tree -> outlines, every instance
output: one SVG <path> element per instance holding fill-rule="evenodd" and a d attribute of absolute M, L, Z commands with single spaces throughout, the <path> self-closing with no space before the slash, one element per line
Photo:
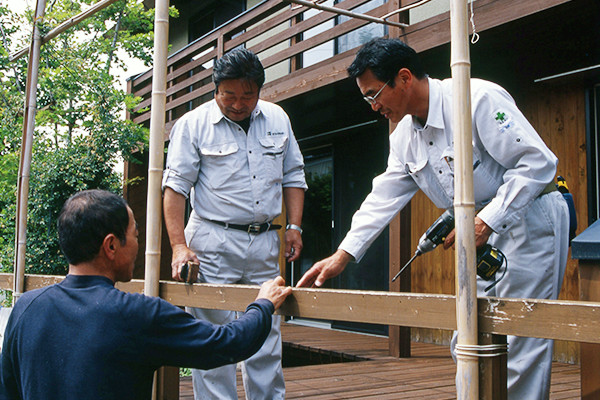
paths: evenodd
<path fill-rule="evenodd" d="M 38 111 L 36 117 L 29 195 L 26 268 L 28 273 L 63 274 L 67 271 L 67 264 L 59 249 L 56 230 L 56 220 L 61 206 L 68 197 L 77 191 L 90 188 L 100 188 L 119 193 L 122 189 L 122 176 L 114 170 L 120 159 L 136 162 L 133 156 L 135 150 L 143 151 L 147 142 L 147 129 L 124 118 L 124 109 L 132 111 L 141 99 L 134 98 L 118 87 L 116 77 L 111 74 L 117 69 L 127 70 L 127 64 L 122 55 L 127 54 L 150 64 L 153 44 L 153 10 L 144 10 L 142 5 L 133 0 L 120 0 L 42 46 L 38 90 Z M 23 16 L 16 16 L 6 9 L 0 7 L 0 22 L 6 38 L 0 51 L 0 76 L 3 100 L 0 104 L 0 132 L 3 136 L 3 146 L 0 150 L 0 227 L 0 259 L 3 271 L 12 270 L 14 241 L 16 183 L 22 126 L 23 95 L 26 70 L 25 60 L 10 65 L 7 58 L 9 45 L 16 43 L 23 45 L 29 40 L 29 32 L 23 33 L 22 28 L 31 24 L 14 24 L 18 19 L 31 21 L 32 11 L 28 10 Z M 45 33 L 63 21 L 81 12 L 83 7 L 96 1 L 90 0 L 53 0 L 47 7 L 42 29 Z M 176 17 L 176 11 L 172 8 L 171 15 Z"/>

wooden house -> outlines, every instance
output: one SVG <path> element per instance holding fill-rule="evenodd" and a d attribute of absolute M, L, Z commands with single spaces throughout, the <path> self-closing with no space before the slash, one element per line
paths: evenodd
<path fill-rule="evenodd" d="M 258 54 L 266 69 L 267 79 L 260 98 L 277 103 L 288 113 L 305 159 L 309 190 L 306 194 L 304 221 L 304 249 L 301 260 L 291 265 L 281 264 L 287 280 L 291 285 L 316 261 L 332 253 L 349 229 L 351 217 L 370 190 L 372 179 L 385 169 L 388 151 L 387 138 L 393 127 L 364 102 L 354 82 L 347 78 L 346 70 L 361 44 L 373 37 L 399 37 L 419 52 L 429 75 L 435 78 L 450 77 L 450 18 L 447 1 L 433 0 L 420 6 L 394 15 L 387 20 L 404 23 L 404 27 L 391 26 L 312 9 L 281 0 L 214 0 L 210 1 L 174 0 L 170 4 L 180 10 L 180 17 L 170 22 L 170 56 L 168 62 L 166 145 L 171 127 L 181 115 L 212 98 L 214 88 L 211 77 L 213 59 L 239 46 L 245 46 Z M 600 212 L 599 141 L 600 131 L 600 3 L 596 0 L 477 0 L 472 2 L 474 30 L 480 38 L 470 46 L 473 77 L 494 81 L 507 89 L 544 140 L 559 158 L 558 174 L 564 176 L 575 201 L 580 232 L 597 219 Z M 419 258 L 412 264 L 410 278 L 390 285 L 390 279 L 414 252 L 418 238 L 441 213 L 420 191 L 406 208 L 380 236 L 359 264 L 350 265 L 343 274 L 328 284 L 334 288 L 454 294 L 454 256 L 451 251 L 436 250 Z M 320 4 L 380 17 L 412 3 L 404 0 L 328 0 Z M 322 326 L 389 335 L 391 353 L 400 354 L 403 328 L 350 323 L 342 321 L 318 321 Z M 126 187 L 125 194 L 140 223 L 140 244 L 145 243 L 146 183 L 144 179 Z M 150 107 L 152 72 L 148 71 L 129 80 L 129 91 L 143 98 L 141 107 Z M 578 261 L 569 259 L 561 299 L 579 300 Z M 450 331 L 412 328 L 412 340 L 436 343 L 449 343 Z M 558 342 L 555 352 L 558 360 L 578 362 L 579 344 Z M 140 163 L 127 163 L 125 172 L 126 178 L 147 176 L 148 163 L 145 154 L 137 154 Z M 170 279 L 170 247 L 163 228 L 161 279 Z M 150 111 L 129 115 L 136 123 L 149 125 Z M 143 277 L 144 248 L 141 244 L 135 277 Z"/>

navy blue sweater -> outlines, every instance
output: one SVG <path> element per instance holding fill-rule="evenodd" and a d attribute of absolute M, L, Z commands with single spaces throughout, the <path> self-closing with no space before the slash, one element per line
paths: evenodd
<path fill-rule="evenodd" d="M 270 330 L 274 308 L 271 302 L 263 299 L 249 305 L 245 314 L 230 324 L 219 326 L 195 319 L 189 314 L 161 299 L 123 292 L 115 288 L 113 282 L 105 277 L 68 275 L 61 283 L 25 293 L 16 304 L 7 324 L 0 362 L 0 399 L 62 400 L 73 399 L 150 399 L 153 371 L 163 365 L 180 366 L 207 369 L 237 362 L 249 357 L 261 347 Z"/>

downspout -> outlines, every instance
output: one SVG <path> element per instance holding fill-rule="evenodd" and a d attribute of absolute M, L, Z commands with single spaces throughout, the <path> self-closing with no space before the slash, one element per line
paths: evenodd
<path fill-rule="evenodd" d="M 26 246 L 27 216 L 29 188 L 29 181 L 31 166 L 33 135 L 37 102 L 37 89 L 39 69 L 39 64 L 42 41 L 39 25 L 44 15 L 47 0 L 38 0 L 37 2 L 33 27 L 32 41 L 30 46 L 27 79 L 26 83 L 24 113 L 23 132 L 17 189 L 17 212 L 15 229 L 16 235 L 15 246 L 13 305 L 17 301 L 24 291 L 25 264 Z"/>
<path fill-rule="evenodd" d="M 470 351 L 478 345 L 477 306 L 474 222 L 475 212 L 473 186 L 472 150 L 472 126 L 470 84 L 470 62 L 468 32 L 467 0 L 452 0 L 450 5 L 451 25 L 451 61 L 453 100 L 453 124 L 455 155 L 455 196 L 454 201 L 456 238 L 455 242 L 456 288 L 456 305 L 458 338 L 456 347 L 457 361 L 457 370 L 456 383 L 458 399 L 477 399 L 479 395 L 479 377 L 477 353 Z"/>

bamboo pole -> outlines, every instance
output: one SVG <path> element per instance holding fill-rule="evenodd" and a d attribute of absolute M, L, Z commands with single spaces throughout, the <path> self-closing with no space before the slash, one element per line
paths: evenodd
<path fill-rule="evenodd" d="M 97 12 L 105 8 L 119 0 L 104 0 L 97 3 L 88 9 L 75 16 L 70 18 L 54 28 L 44 36 L 41 39 L 41 44 L 44 44 L 54 38 L 59 34 L 83 21 Z M 27 48 L 24 48 L 10 55 L 9 59 L 10 63 L 16 61 L 27 53 Z"/>
<path fill-rule="evenodd" d="M 41 44 L 41 35 L 39 25 L 44 15 L 47 0 L 37 0 L 35 16 L 33 23 L 32 39 L 29 50 L 29 57 L 25 96 L 23 131 L 17 188 L 16 232 L 15 247 L 13 305 L 22 295 L 24 288 L 27 217 L 29 186 L 29 179 L 31 167 L 33 134 L 35 123 L 37 100 L 37 89 Z"/>
<path fill-rule="evenodd" d="M 161 185 L 164 157 L 164 142 L 166 99 L 167 54 L 168 44 L 168 14 L 169 0 L 157 0 L 155 11 L 155 29 L 153 67 L 152 90 L 152 101 L 150 127 L 147 207 L 146 232 L 145 277 L 144 294 L 151 296 L 158 296 L 159 292 L 161 235 L 162 210 L 161 203 L 162 199 L 161 190 Z"/>
<path fill-rule="evenodd" d="M 145 271 L 144 291 L 145 295 L 159 297 L 159 292 L 162 219 L 162 200 L 161 185 L 164 157 L 164 138 L 166 114 L 166 89 L 169 16 L 168 12 L 169 0 L 157 0 L 155 6 L 154 45 L 150 130 L 147 205 L 146 234 Z M 164 384 L 164 369 L 159 372 L 155 372 L 154 377 L 152 395 L 152 400 L 163 399 Z"/>
<path fill-rule="evenodd" d="M 467 0 L 452 0 L 450 5 L 451 25 L 451 63 L 453 91 L 453 124 L 455 155 L 455 196 L 454 200 L 456 237 L 455 245 L 456 285 L 456 311 L 458 338 L 456 347 L 457 351 L 457 372 L 456 383 L 458 399 L 477 399 L 479 395 L 479 381 L 478 356 L 471 349 L 478 344 L 477 307 L 477 295 L 475 257 L 474 219 L 475 215 L 473 187 L 472 154 L 472 130 L 470 86 L 470 57 L 469 53 Z"/>
<path fill-rule="evenodd" d="M 385 18 L 392 16 L 389 14 L 381 18 L 368 15 L 345 10 L 340 8 L 321 5 L 315 2 L 310 1 L 306 0 L 285 0 L 302 6 L 303 6 L 320 10 L 334 13 L 350 17 L 383 24 L 387 25 L 401 28 L 405 28 L 410 25 L 398 22 L 387 21 Z M 394 14 L 403 10 L 402 9 L 394 12 Z"/>

